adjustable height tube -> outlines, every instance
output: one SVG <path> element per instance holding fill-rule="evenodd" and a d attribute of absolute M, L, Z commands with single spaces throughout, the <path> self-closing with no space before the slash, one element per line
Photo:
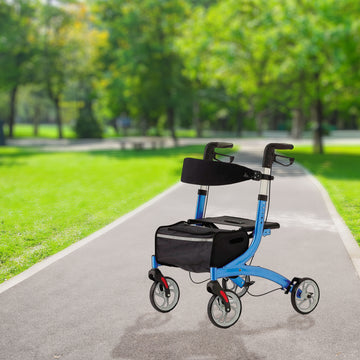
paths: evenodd
<path fill-rule="evenodd" d="M 198 196 L 196 210 L 195 217 L 196 219 L 200 219 L 204 217 L 206 212 L 207 198 L 209 186 L 200 186 L 199 190 L 198 191 Z"/>
<path fill-rule="evenodd" d="M 270 180 L 266 179 L 261 179 L 260 184 L 260 189 L 258 197 L 258 200 L 265 201 L 269 200 L 268 199 L 268 195 L 269 183 Z M 265 175 L 269 175 L 270 177 L 271 172 L 271 168 L 265 167 L 263 169 L 263 174 Z"/>

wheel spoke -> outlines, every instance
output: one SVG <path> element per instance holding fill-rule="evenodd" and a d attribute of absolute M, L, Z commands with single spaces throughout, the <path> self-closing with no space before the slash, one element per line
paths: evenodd
<path fill-rule="evenodd" d="M 157 298 L 160 301 L 157 301 L 155 300 L 161 308 L 163 307 L 166 301 L 166 299 L 164 295 L 165 294 L 156 294 Z"/>
<path fill-rule="evenodd" d="M 224 311 L 224 307 L 221 303 L 220 298 L 218 298 L 216 302 L 216 305 L 219 311 L 222 312 Z"/>
<path fill-rule="evenodd" d="M 226 311 L 225 304 L 220 296 L 214 296 L 210 299 L 208 307 L 208 313 L 209 317 L 213 324 L 219 327 L 223 328 L 227 328 L 231 326 L 236 323 L 236 322 L 240 316 L 241 312 L 241 303 L 239 298 L 233 291 L 226 290 L 226 294 L 229 300 L 230 310 L 229 312 Z"/>
<path fill-rule="evenodd" d="M 303 314 L 307 314 L 314 310 L 318 303 L 319 299 L 320 292 L 318 287 L 315 281 L 309 278 L 304 278 L 296 287 L 292 293 L 291 298 L 292 304 L 295 310 Z"/>
<path fill-rule="evenodd" d="M 303 290 L 307 295 L 308 291 L 308 288 L 312 285 L 309 283 L 305 284 L 304 285 L 304 290 Z"/>
<path fill-rule="evenodd" d="M 165 278 L 167 282 L 170 293 L 169 297 L 166 296 L 165 288 L 163 284 L 159 282 L 153 284 L 150 293 L 150 297 L 151 303 L 155 309 L 161 312 L 167 312 L 172 310 L 177 304 L 179 297 L 180 292 L 177 284 L 174 279 L 169 278 Z"/>
<path fill-rule="evenodd" d="M 307 306 L 306 305 L 307 299 L 305 299 L 303 300 L 298 302 L 298 307 L 304 309 L 304 310 L 309 307 Z M 305 305 L 305 306 L 302 305 L 306 304 Z"/>

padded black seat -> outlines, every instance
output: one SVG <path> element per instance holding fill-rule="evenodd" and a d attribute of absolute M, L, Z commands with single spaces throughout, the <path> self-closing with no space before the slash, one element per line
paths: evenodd
<path fill-rule="evenodd" d="M 191 223 L 218 224 L 239 227 L 239 229 L 247 231 L 254 231 L 255 227 L 255 220 L 243 218 L 228 216 L 221 216 L 217 217 L 208 217 L 200 219 L 192 219 L 188 221 Z M 275 222 L 265 222 L 264 229 L 276 229 L 280 228 L 280 224 Z"/>

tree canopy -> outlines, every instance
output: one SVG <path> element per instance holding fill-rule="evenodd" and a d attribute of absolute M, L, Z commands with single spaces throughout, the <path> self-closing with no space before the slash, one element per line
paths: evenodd
<path fill-rule="evenodd" d="M 108 123 L 116 124 L 118 118 L 130 118 L 143 134 L 153 133 L 160 134 L 165 127 L 176 140 L 176 128 L 194 128 L 200 137 L 205 129 L 225 130 L 239 135 L 243 130 L 255 130 L 260 134 L 267 129 L 283 129 L 291 132 L 294 137 L 300 137 L 305 129 L 314 129 L 317 150 L 321 151 L 321 136 L 327 128 L 359 128 L 360 46 L 360 2 L 353 0 L 243 0 L 205 0 L 201 1 L 181 0 L 64 0 L 60 1 L 18 0 L 0 0 L 0 118 L 6 119 L 12 136 L 19 90 L 28 88 L 30 107 L 40 108 L 46 105 L 39 98 L 47 98 L 48 121 L 56 121 L 61 138 L 63 121 L 72 122 L 80 137 L 101 136 L 102 126 Z M 73 109 L 71 118 L 66 114 L 69 107 Z M 35 121 L 26 117 L 23 121 Z"/>

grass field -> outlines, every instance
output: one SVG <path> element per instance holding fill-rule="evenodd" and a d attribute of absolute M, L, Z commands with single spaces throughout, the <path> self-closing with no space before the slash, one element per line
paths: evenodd
<path fill-rule="evenodd" d="M 58 133 L 57 128 L 55 124 L 43 124 L 39 125 L 38 132 L 38 136 L 34 138 L 33 131 L 33 125 L 29 124 L 16 124 L 14 128 L 14 138 L 31 138 L 54 139 L 58 139 Z M 104 126 L 103 138 L 111 138 L 116 137 L 123 136 L 121 129 L 119 134 L 116 133 L 113 127 L 109 126 Z M 63 125 L 63 137 L 65 138 L 72 139 L 76 138 L 76 133 L 70 125 Z M 191 129 L 180 129 L 176 131 L 178 137 L 196 137 L 196 131 Z M 130 129 L 128 132 L 128 136 L 141 136 L 141 132 L 136 129 Z M 150 129 L 149 135 L 156 136 L 156 129 Z M 171 136 L 170 131 L 164 130 L 162 136 Z M 8 127 L 5 125 L 4 130 L 6 135 L 8 135 Z"/>
<path fill-rule="evenodd" d="M 308 147 L 296 147 L 294 151 L 288 153 L 295 157 L 296 161 L 300 163 L 315 175 L 324 186 L 328 192 L 337 210 L 347 224 L 358 243 L 360 246 L 360 146 L 355 146 L 327 146 L 325 149 L 325 154 L 321 155 L 312 153 L 312 148 Z"/>
<path fill-rule="evenodd" d="M 30 149 L 8 148 L 0 148 L 0 232 L 1 236 L 0 249 L 0 282 L 24 270 L 40 260 L 59 251 L 78 240 L 83 238 L 145 202 L 178 181 L 183 158 L 190 155 L 201 156 L 203 146 L 189 146 L 180 148 L 143 151 L 99 151 L 79 153 L 54 153 L 38 152 Z"/>
<path fill-rule="evenodd" d="M 38 138 L 56 139 L 58 136 L 57 129 L 56 125 L 50 124 L 40 124 L 38 130 Z M 15 124 L 14 129 L 14 138 L 34 138 L 33 131 L 33 125 L 27 124 Z M 71 126 L 65 125 L 63 127 L 63 136 L 66 138 L 75 138 L 76 136 Z M 8 129 L 5 125 L 4 130 L 6 136 L 8 133 Z"/>

